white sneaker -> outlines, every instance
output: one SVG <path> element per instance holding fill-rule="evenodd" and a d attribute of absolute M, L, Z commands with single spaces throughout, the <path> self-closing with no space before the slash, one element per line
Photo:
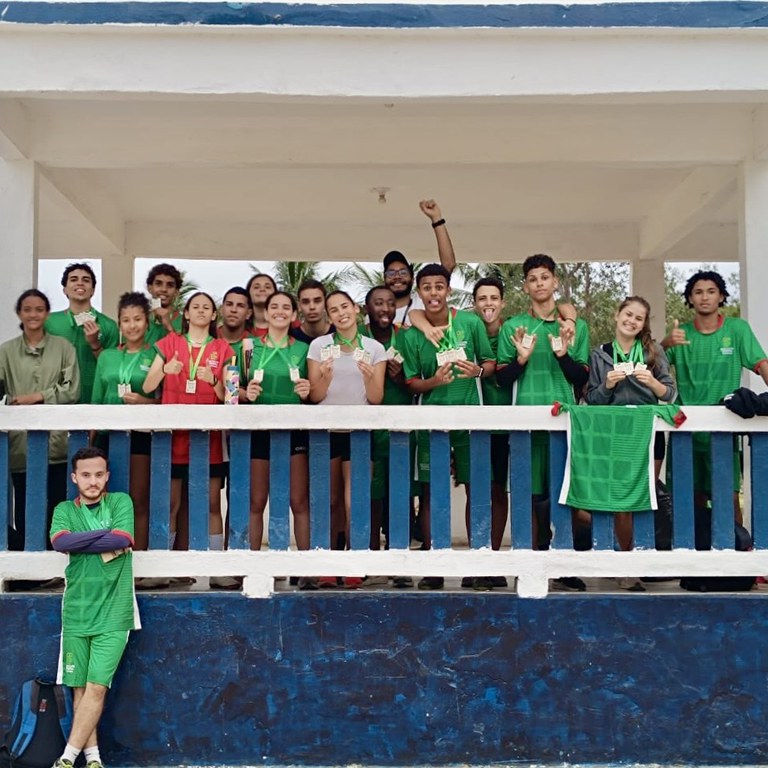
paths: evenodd
<path fill-rule="evenodd" d="M 170 586 L 170 578 L 149 577 L 135 578 L 135 588 L 138 590 L 153 590 L 166 588 Z"/>
<path fill-rule="evenodd" d="M 210 588 L 215 589 L 234 590 L 239 589 L 242 585 L 242 581 L 236 577 L 226 576 L 221 577 L 210 577 L 209 582 Z"/>
<path fill-rule="evenodd" d="M 645 592 L 646 590 L 645 586 L 641 583 L 639 579 L 635 577 L 620 577 L 616 579 L 616 581 L 619 588 L 631 592 Z"/>

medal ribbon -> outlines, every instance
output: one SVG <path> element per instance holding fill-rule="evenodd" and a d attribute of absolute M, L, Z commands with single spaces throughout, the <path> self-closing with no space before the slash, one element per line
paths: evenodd
<path fill-rule="evenodd" d="M 193 363 L 192 354 L 193 345 L 188 333 L 186 336 L 189 353 L 189 380 L 192 381 L 196 379 L 196 375 L 199 365 L 204 353 L 205 348 L 210 341 L 212 341 L 212 337 L 208 336 L 205 341 L 200 347 L 197 357 Z"/>
<path fill-rule="evenodd" d="M 358 347 L 363 348 L 361 333 L 357 330 L 356 336 L 351 340 L 339 335 L 338 331 L 334 335 L 334 341 L 338 344 L 345 345 L 353 349 L 356 342 Z"/>
<path fill-rule="evenodd" d="M 257 368 L 263 370 L 269 362 L 275 355 L 279 354 L 281 358 L 285 361 L 290 369 L 290 362 L 284 351 L 288 346 L 288 337 L 286 337 L 284 345 L 279 345 L 267 334 L 267 339 L 272 345 L 271 349 L 263 342 L 263 346 L 259 362 Z"/>
<path fill-rule="evenodd" d="M 630 362 L 635 364 L 644 362 L 644 356 L 641 342 L 636 339 L 633 344 L 629 352 L 626 355 L 614 339 L 612 344 L 613 350 L 613 361 L 615 366 L 620 361 L 625 363 Z"/>
<path fill-rule="evenodd" d="M 456 340 L 453 325 L 453 314 L 450 306 L 448 309 L 448 319 L 447 328 L 441 340 L 438 348 L 438 352 L 441 352 L 456 348 Z"/>
<path fill-rule="evenodd" d="M 128 350 L 123 350 L 123 354 L 118 375 L 118 380 L 120 384 L 125 385 L 130 383 L 134 371 L 139 361 L 142 349 L 134 353 L 130 353 L 131 359 L 130 363 L 126 362 L 129 355 Z"/>

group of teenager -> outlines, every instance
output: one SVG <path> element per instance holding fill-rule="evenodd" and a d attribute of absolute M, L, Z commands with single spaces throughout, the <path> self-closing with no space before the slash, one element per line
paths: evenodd
<path fill-rule="evenodd" d="M 279 289 L 271 275 L 259 274 L 226 292 L 219 307 L 209 294 L 196 290 L 177 308 L 183 277 L 172 264 L 157 264 L 148 273 L 145 293 L 127 292 L 119 298 L 116 323 L 91 305 L 97 279 L 87 263 L 69 264 L 61 280 L 69 308 L 51 313 L 48 298 L 35 288 L 23 292 L 15 305 L 23 333 L 0 347 L 0 376 L 9 404 L 82 403 L 134 405 L 223 403 L 225 396 L 225 367 L 235 362 L 240 389 L 235 394 L 241 405 L 539 405 L 587 403 L 601 405 L 714 404 L 739 387 L 742 368 L 754 370 L 768 383 L 768 366 L 762 349 L 746 321 L 721 314 L 729 293 L 719 273 L 696 273 L 685 286 L 684 298 L 696 315 L 691 323 L 675 325 L 660 345 L 650 337 L 650 305 L 640 296 L 627 297 L 615 310 L 615 336 L 590 351 L 587 325 L 571 304 L 557 303 L 558 279 L 555 261 L 540 253 L 524 262 L 522 289 L 531 301 L 528 310 L 504 320 L 505 285 L 494 277 L 481 278 L 473 287 L 473 309 L 460 311 L 449 306 L 455 256 L 441 208 L 432 200 L 419 203 L 435 234 L 439 261 L 415 271 L 403 253 L 393 250 L 384 257 L 384 283 L 368 291 L 362 309 L 345 290 L 328 291 L 320 281 L 306 280 L 294 295 Z M 330 433 L 331 547 L 345 549 L 350 539 L 350 432 Z M 170 548 L 188 547 L 189 432 L 177 429 L 172 436 Z M 310 548 L 308 432 L 294 431 L 290 441 L 290 500 L 297 548 Z M 151 434 L 131 432 L 130 494 L 135 508 L 134 549 L 148 548 Z M 547 432 L 532 433 L 532 538 L 535 549 L 549 546 L 549 440 Z M 270 432 L 256 429 L 251 434 L 250 547 L 261 548 L 264 513 L 269 497 Z M 491 435 L 491 545 L 499 550 L 508 518 L 509 451 L 507 430 Z M 228 472 L 228 439 L 219 431 L 210 433 L 209 548 L 224 549 L 226 536 L 220 495 Z M 370 546 L 378 549 L 387 536 L 388 432 L 373 433 Z M 412 495 L 418 498 L 418 537 L 424 550 L 431 547 L 429 433 L 412 433 Z M 10 457 L 15 503 L 9 526 L 9 549 L 25 548 L 26 435 L 11 434 Z M 66 434 L 50 433 L 48 495 L 49 522 L 56 504 L 67 497 Z M 450 432 L 453 480 L 466 488 L 469 536 L 470 446 L 466 429 Z M 694 446 L 696 505 L 706 507 L 711 489 L 708 437 L 697 434 Z M 590 512 L 572 509 L 573 538 L 576 548 L 589 547 Z M 621 549 L 632 549 L 632 512 L 615 514 L 616 539 Z M 359 586 L 361 579 L 302 578 L 299 587 Z M 502 577 L 464 578 L 462 586 L 483 590 L 507 585 Z M 584 582 L 574 577 L 557 580 L 559 588 L 584 590 Z M 443 578 L 426 576 L 417 585 L 425 590 L 442 588 Z M 91 443 L 109 454 L 108 435 L 94 433 Z M 212 578 L 213 587 L 238 588 L 237 578 Z M 664 455 L 664 440 L 657 439 L 654 454 L 659 468 Z M 621 579 L 620 587 L 643 590 L 637 579 Z M 169 582 L 152 578 L 139 586 L 158 587 Z M 400 577 L 394 586 L 411 586 L 409 577 Z M 735 477 L 739 482 L 738 454 L 734 451 Z"/>

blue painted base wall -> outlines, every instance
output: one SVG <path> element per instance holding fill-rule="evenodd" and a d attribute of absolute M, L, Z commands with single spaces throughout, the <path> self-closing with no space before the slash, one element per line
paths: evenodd
<path fill-rule="evenodd" d="M 521 762 L 669 762 L 754 764 L 768 762 L 766 707 L 768 601 L 762 595 L 706 596 L 551 596 L 545 600 L 521 600 L 512 595 L 414 594 L 284 594 L 264 601 L 223 594 L 142 595 L 139 599 L 145 629 L 132 636 L 102 723 L 101 744 L 111 765 L 240 764 L 415 764 Z M 60 597 L 7 595 L 0 598 L 0 633 L 5 651 L 0 669 L 0 720 L 7 722 L 9 706 L 20 681 L 40 671 L 55 672 L 58 647 Z"/>

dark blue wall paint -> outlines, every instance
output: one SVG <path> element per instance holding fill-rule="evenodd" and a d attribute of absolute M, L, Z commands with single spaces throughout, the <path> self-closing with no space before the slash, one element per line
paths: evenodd
<path fill-rule="evenodd" d="M 509 28 L 524 27 L 639 27 L 706 28 L 758 28 L 768 26 L 768 2 L 727 2 L 708 0 L 692 2 L 611 3 L 590 5 L 530 4 L 493 6 L 376 4 L 324 5 L 275 3 L 96 2 L 84 3 L 7 2 L 3 6 L 2 22 L 46 24 L 103 24 L 108 23 L 177 25 L 190 24 L 256 26 L 271 25 L 405 28 L 478 27 Z"/>
<path fill-rule="evenodd" d="M 220 594 L 140 596 L 144 630 L 133 635 L 103 722 L 102 740 L 109 763 L 121 765 L 230 764 L 416 764 L 513 762 L 680 762 L 754 765 L 768 760 L 768 735 L 765 728 L 768 602 L 762 595 L 716 596 L 551 596 L 545 600 L 521 600 L 512 595 L 413 594 L 290 594 L 260 601 Z M 4 664 L 0 665 L 0 718 L 7 720 L 8 703 L 23 678 L 54 669 L 58 646 L 59 599 L 54 596 L 5 596 L 0 599 Z"/>

